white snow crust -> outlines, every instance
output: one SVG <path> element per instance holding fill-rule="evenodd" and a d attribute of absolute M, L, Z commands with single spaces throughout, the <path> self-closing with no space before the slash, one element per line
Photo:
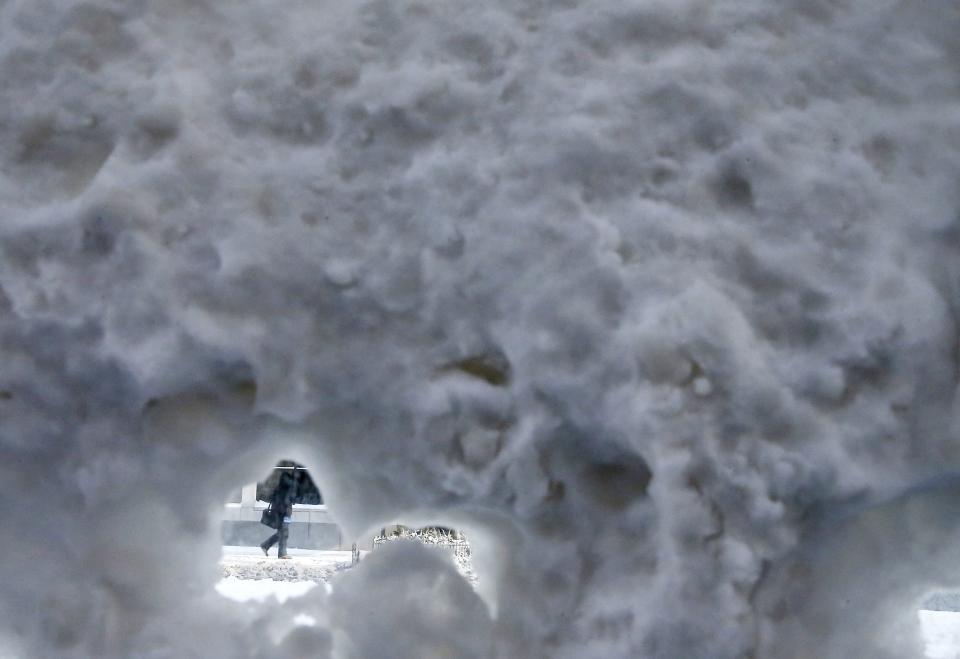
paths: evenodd
<path fill-rule="evenodd" d="M 216 590 L 219 594 L 232 600 L 240 602 L 255 601 L 262 601 L 273 597 L 281 604 L 289 599 L 303 596 L 318 585 L 315 581 L 278 581 L 270 579 L 242 579 L 235 576 L 229 576 L 216 583 Z"/>
<path fill-rule="evenodd" d="M 924 636 L 926 640 L 926 652 L 925 657 L 929 659 L 956 659 L 960 654 L 960 614 L 953 612 L 920 610 L 919 617 Z"/>
<path fill-rule="evenodd" d="M 0 553 L 0 653 L 29 657 L 411 657 L 777 659 L 923 656 L 916 606 L 932 590 L 960 586 L 951 548 L 958 546 L 957 318 L 960 311 L 960 4 L 937 0 L 565 0 L 419 1 L 0 0 L 0 480 L 4 493 Z M 287 457 L 309 466 L 336 521 L 355 538 L 392 523 L 451 526 L 469 534 L 483 604 L 450 564 L 413 545 L 375 552 L 327 595 L 319 589 L 276 607 L 231 604 L 218 595 L 219 514 L 227 494 Z M 300 613 L 317 624 L 292 626 Z"/>
<path fill-rule="evenodd" d="M 265 557 L 259 547 L 245 547 L 225 546 L 219 562 L 220 572 L 223 577 L 255 581 L 300 582 L 327 582 L 337 572 L 351 567 L 351 551 L 325 551 L 288 549 L 288 555 L 292 555 L 292 560 L 278 560 L 275 556 Z M 271 532 L 265 528 L 264 537 Z"/>

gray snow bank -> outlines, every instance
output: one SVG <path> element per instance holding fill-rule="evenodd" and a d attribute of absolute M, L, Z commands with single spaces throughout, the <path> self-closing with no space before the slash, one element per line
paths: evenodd
<path fill-rule="evenodd" d="M 960 9 L 952 2 L 745 0 L 647 0 L 640 2 L 286 2 L 5 0 L 0 7 L 0 475 L 5 494 L 1 545 L 0 648 L 35 657 L 381 656 L 374 642 L 396 635 L 395 658 L 425 650 L 408 630 L 458 656 L 768 658 L 920 655 L 915 606 L 931 591 L 960 585 L 943 547 L 956 546 L 957 366 L 960 128 Z M 346 574 L 338 616 L 328 616 L 326 595 L 312 592 L 278 611 L 225 608 L 217 594 L 218 510 L 227 493 L 287 456 L 310 467 L 337 522 L 357 537 L 390 522 L 458 527 L 468 531 L 487 613 L 453 571 L 409 550 L 411 582 L 382 569 L 395 597 L 372 601 L 359 589 L 365 566 Z M 433 572 L 450 605 L 444 613 L 412 600 Z M 310 629 L 284 626 L 298 612 L 318 620 Z M 860 597 L 873 603 L 853 616 L 843 603 Z M 360 609 L 375 604 L 382 615 L 369 627 Z"/>
<path fill-rule="evenodd" d="M 386 544 L 366 557 L 357 567 L 342 574 L 332 584 L 329 613 L 333 626 L 351 640 L 343 647 L 337 649 L 346 656 L 369 657 L 456 657 L 466 659 L 490 657 L 496 645 L 488 609 L 447 556 L 426 547 L 419 541 L 403 539 Z"/>

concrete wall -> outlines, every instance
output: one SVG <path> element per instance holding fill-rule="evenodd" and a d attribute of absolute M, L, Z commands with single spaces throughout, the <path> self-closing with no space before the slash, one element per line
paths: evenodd
<path fill-rule="evenodd" d="M 291 525 L 288 546 L 292 548 L 348 550 L 352 547 L 349 544 L 345 545 L 339 529 L 336 525 L 325 523 L 293 522 Z M 273 530 L 257 522 L 224 520 L 221 528 L 223 544 L 233 546 L 255 546 L 263 542 L 272 534 Z"/>

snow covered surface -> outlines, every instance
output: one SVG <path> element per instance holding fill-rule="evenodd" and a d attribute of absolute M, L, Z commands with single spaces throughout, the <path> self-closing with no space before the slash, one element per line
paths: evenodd
<path fill-rule="evenodd" d="M 398 528 L 387 534 L 376 537 L 373 541 L 373 549 L 375 550 L 387 543 L 405 539 L 418 541 L 429 547 L 449 553 L 459 573 L 473 585 L 477 586 L 477 578 L 472 565 L 471 552 L 468 540 L 464 535 L 434 528 L 416 529 Z"/>
<path fill-rule="evenodd" d="M 231 576 L 223 579 L 216 586 L 217 592 L 229 599 L 240 602 L 268 602 L 274 599 L 281 604 L 290 598 L 300 597 L 318 584 L 309 581 L 303 582 L 278 581 L 270 579 L 247 580 Z M 918 614 L 925 644 L 925 657 L 929 659 L 957 659 L 960 655 L 960 613 L 953 611 L 942 611 L 920 610 Z M 316 621 L 311 617 L 299 613 L 296 624 L 313 625 Z"/>
<path fill-rule="evenodd" d="M 890 0 L 388 1 L 256 0 L 0 0 L 0 480 L 5 494 L 0 549 L 0 652 L 26 657 L 381 657 L 422 657 L 771 659 L 923 656 L 916 606 L 930 591 L 960 587 L 957 381 L 960 260 L 960 5 Z M 383 524 L 446 525 L 469 533 L 482 601 L 443 557 L 404 542 L 372 554 L 328 595 L 317 588 L 271 612 L 225 605 L 218 594 L 219 514 L 227 494 L 284 457 L 309 466 L 345 533 L 370 536 Z M 297 614 L 312 616 L 314 626 L 289 626 Z"/>
<path fill-rule="evenodd" d="M 922 603 L 920 608 L 933 611 L 943 611 L 960 612 L 960 592 L 940 592 L 929 595 Z"/>
<path fill-rule="evenodd" d="M 957 659 L 960 655 L 960 613 L 954 612 L 921 610 L 918 614 L 926 643 L 926 656 L 930 659 Z"/>
<path fill-rule="evenodd" d="M 255 602 L 262 603 L 274 600 L 281 605 L 288 599 L 302 596 L 317 586 L 317 582 L 309 581 L 279 581 L 271 579 L 244 579 L 229 575 L 216 584 L 216 589 L 219 594 L 229 599 L 239 602 Z M 300 613 L 294 616 L 293 621 L 294 625 L 305 625 L 312 626 L 316 624 L 316 619 L 306 614 Z"/>
<path fill-rule="evenodd" d="M 228 576 L 216 584 L 216 591 L 229 599 L 240 602 L 254 601 L 259 602 L 264 602 L 272 598 L 281 604 L 290 598 L 302 596 L 317 586 L 317 582 L 307 580 L 301 581 L 290 581 L 267 579 L 244 579 L 234 576 Z"/>
<path fill-rule="evenodd" d="M 351 566 L 351 551 L 334 551 L 308 550 L 292 548 L 287 550 L 292 559 L 286 560 L 276 558 L 276 547 L 272 548 L 270 557 L 265 557 L 259 547 L 245 547 L 225 546 L 219 562 L 222 576 L 251 580 L 268 580 L 292 582 L 303 581 L 317 581 L 326 582 L 336 573 Z"/>

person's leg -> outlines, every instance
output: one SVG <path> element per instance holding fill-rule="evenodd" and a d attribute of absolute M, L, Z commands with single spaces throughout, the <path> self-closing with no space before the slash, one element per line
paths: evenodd
<path fill-rule="evenodd" d="M 267 540 L 260 544 L 260 547 L 266 555 L 271 547 L 278 541 L 279 535 L 279 531 L 271 535 Z"/>
<path fill-rule="evenodd" d="M 279 536 L 278 557 L 282 558 L 288 556 L 287 551 L 287 543 L 290 523 L 284 519 L 281 528 L 278 532 Z"/>

